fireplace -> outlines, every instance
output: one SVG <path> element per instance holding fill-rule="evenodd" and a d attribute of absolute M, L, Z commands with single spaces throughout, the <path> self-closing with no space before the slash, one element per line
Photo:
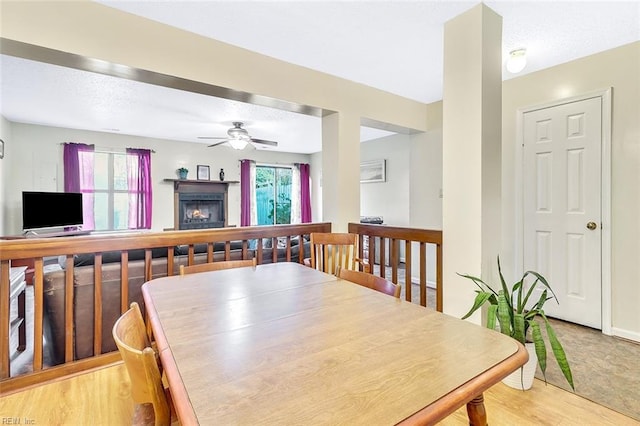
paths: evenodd
<path fill-rule="evenodd" d="M 174 184 L 174 230 L 189 230 L 226 227 L 228 219 L 228 184 L 237 182 L 204 181 L 164 179 Z"/>
<path fill-rule="evenodd" d="M 192 229 L 217 228 L 225 226 L 224 203 L 224 193 L 181 193 L 179 196 L 179 204 L 178 209 L 179 213 L 178 224 L 178 229 Z"/>

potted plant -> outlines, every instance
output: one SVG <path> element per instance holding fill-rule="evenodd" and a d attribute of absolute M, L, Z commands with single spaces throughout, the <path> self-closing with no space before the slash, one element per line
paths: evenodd
<path fill-rule="evenodd" d="M 548 339 L 555 358 L 563 374 L 571 388 L 575 390 L 571 370 L 564 350 L 543 310 L 544 304 L 551 299 L 555 299 L 559 303 L 552 289 L 546 279 L 538 273 L 533 271 L 526 271 L 522 276 L 510 289 L 507 285 L 501 271 L 499 256 L 497 259 L 500 282 L 500 286 L 497 291 L 479 278 L 468 275 L 458 274 L 463 277 L 471 280 L 478 286 L 477 295 L 470 311 L 461 319 L 466 319 L 484 305 L 489 304 L 487 315 L 487 327 L 494 330 L 498 324 L 501 333 L 511 336 L 527 347 L 530 357 L 531 366 L 527 369 L 527 365 L 513 373 L 510 378 L 505 379 L 505 383 L 513 387 L 524 389 L 529 389 L 532 385 L 535 372 L 536 358 L 546 382 L 546 344 L 537 319 L 541 318 L 545 326 Z M 536 303 L 527 308 L 530 297 L 539 285 L 543 290 L 540 297 Z M 526 279 L 535 279 L 529 287 L 526 283 Z"/>
<path fill-rule="evenodd" d="M 177 171 L 180 179 L 186 179 L 187 177 L 188 171 L 189 170 L 184 167 L 180 167 Z"/>

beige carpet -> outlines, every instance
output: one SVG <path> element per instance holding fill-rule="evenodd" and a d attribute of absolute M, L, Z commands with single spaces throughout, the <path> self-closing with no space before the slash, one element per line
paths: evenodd
<path fill-rule="evenodd" d="M 614 337 L 603 335 L 600 330 L 596 330 L 575 324 L 552 319 L 552 326 L 564 348 L 571 367 L 577 394 L 640 421 L 640 344 Z M 548 347 L 548 356 L 546 377 L 548 382 L 566 390 L 571 390 Z M 542 373 L 538 370 L 536 377 L 542 378 Z"/>

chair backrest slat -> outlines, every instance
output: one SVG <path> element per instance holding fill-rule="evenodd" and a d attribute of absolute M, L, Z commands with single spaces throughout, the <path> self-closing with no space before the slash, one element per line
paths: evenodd
<path fill-rule="evenodd" d="M 338 277 L 377 291 L 399 298 L 401 290 L 401 286 L 383 278 L 369 273 L 345 269 L 338 267 L 336 273 Z"/>
<path fill-rule="evenodd" d="M 328 273 L 335 274 L 336 268 L 356 269 L 356 260 L 357 234 L 343 233 L 311 233 L 310 237 L 311 247 L 311 267 Z"/>
<path fill-rule="evenodd" d="M 234 268 L 247 267 L 256 267 L 257 263 L 256 257 L 252 259 L 244 260 L 238 260 L 222 261 L 206 263 L 188 266 L 180 265 L 180 275 L 195 273 L 221 270 Z"/>
<path fill-rule="evenodd" d="M 151 348 L 146 332 L 146 328 L 138 304 L 134 302 L 129 309 L 115 323 L 112 331 L 115 342 L 123 359 L 129 375 L 132 387 L 132 397 L 137 404 L 152 403 L 156 425 L 169 425 L 171 416 L 169 405 L 164 390 L 156 352 Z"/>

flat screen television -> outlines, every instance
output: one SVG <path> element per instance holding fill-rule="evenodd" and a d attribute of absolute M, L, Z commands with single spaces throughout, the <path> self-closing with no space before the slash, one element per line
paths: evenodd
<path fill-rule="evenodd" d="M 22 193 L 22 206 L 23 228 L 25 230 L 60 227 L 78 226 L 83 224 L 83 212 L 82 193 L 48 192 L 32 192 L 26 191 Z"/>

